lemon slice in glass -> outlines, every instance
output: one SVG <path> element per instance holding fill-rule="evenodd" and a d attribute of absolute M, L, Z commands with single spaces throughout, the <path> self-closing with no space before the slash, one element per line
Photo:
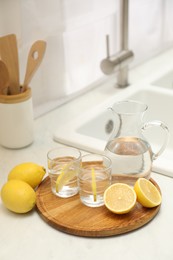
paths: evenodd
<path fill-rule="evenodd" d="M 104 193 L 104 202 L 106 207 L 112 212 L 118 214 L 123 214 L 127 213 L 132 210 L 135 205 L 136 201 L 136 194 L 133 188 L 126 184 L 122 183 L 115 183 L 108 187 Z"/>
<path fill-rule="evenodd" d="M 155 207 L 159 205 L 160 205 L 162 200 L 161 195 L 157 188 L 155 187 L 153 183 L 152 183 L 148 180 L 144 178 L 139 178 L 136 182 L 134 186 L 134 189 L 137 195 L 137 199 L 140 204 L 145 207 L 150 208 Z"/>
<path fill-rule="evenodd" d="M 65 166 L 62 170 L 56 181 L 56 192 L 60 192 L 64 186 L 76 176 L 77 176 L 77 171 L 68 169 L 70 168 L 70 165 L 69 164 Z"/>
<path fill-rule="evenodd" d="M 91 169 L 92 183 L 92 190 L 94 201 L 95 203 L 97 200 L 97 193 L 96 182 L 96 178 L 94 168 Z"/>

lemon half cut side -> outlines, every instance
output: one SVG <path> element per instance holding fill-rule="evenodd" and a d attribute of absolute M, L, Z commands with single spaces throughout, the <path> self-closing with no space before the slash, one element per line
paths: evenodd
<path fill-rule="evenodd" d="M 162 199 L 161 195 L 159 191 L 153 183 L 148 180 L 144 178 L 139 178 L 136 182 L 134 186 L 134 189 L 137 195 L 137 199 L 140 204 L 145 207 L 150 208 L 155 207 L 161 204 Z"/>
<path fill-rule="evenodd" d="M 130 212 L 134 207 L 136 203 L 136 194 L 133 188 L 130 186 L 124 183 L 115 183 L 108 187 L 104 193 L 104 202 L 106 207 L 112 212 L 118 214 L 124 214 Z"/>

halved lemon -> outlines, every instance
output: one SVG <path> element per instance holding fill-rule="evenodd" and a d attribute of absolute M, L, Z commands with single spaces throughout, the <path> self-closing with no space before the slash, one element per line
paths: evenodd
<path fill-rule="evenodd" d="M 68 182 L 72 180 L 73 178 L 77 176 L 77 171 L 75 170 L 71 170 L 69 169 L 69 165 L 68 165 L 64 167 L 61 172 L 56 181 L 56 192 L 60 192 L 64 186 L 68 184 Z"/>
<path fill-rule="evenodd" d="M 104 193 L 104 201 L 105 205 L 108 209 L 114 213 L 119 214 L 123 214 L 127 213 L 133 209 L 135 205 L 136 201 L 136 194 L 133 188 L 126 184 L 122 183 L 115 183 L 108 187 Z"/>
<path fill-rule="evenodd" d="M 136 182 L 134 186 L 134 189 L 137 195 L 137 199 L 140 204 L 145 207 L 150 208 L 155 207 L 161 204 L 162 199 L 160 193 L 154 184 L 148 180 L 144 178 L 139 178 Z"/>

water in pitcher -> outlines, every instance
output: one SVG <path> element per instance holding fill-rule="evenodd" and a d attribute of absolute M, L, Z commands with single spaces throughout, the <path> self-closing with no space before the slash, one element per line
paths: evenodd
<path fill-rule="evenodd" d="M 126 183 L 130 185 L 134 185 L 135 181 L 140 177 L 149 178 L 150 176 L 152 161 L 152 152 L 150 147 L 148 143 L 145 141 L 139 138 L 129 136 L 131 137 L 122 137 L 116 138 L 108 142 L 108 143 L 105 149 L 105 153 L 112 161 L 112 174 L 116 177 L 113 179 L 117 182 L 122 182 Z"/>

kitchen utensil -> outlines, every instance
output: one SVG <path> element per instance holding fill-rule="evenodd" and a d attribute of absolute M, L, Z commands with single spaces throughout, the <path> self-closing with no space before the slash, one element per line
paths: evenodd
<path fill-rule="evenodd" d="M 51 185 L 49 175 L 42 182 L 36 190 L 37 200 L 36 204 L 38 209 L 38 212 L 45 221 L 46 223 L 63 232 L 78 236 L 91 237 L 106 237 L 126 233 L 139 228 L 146 224 L 156 216 L 160 209 L 161 205 L 150 209 L 143 207 L 140 203 L 136 202 L 136 206 L 129 214 L 119 215 L 111 213 L 105 206 L 96 208 L 87 207 L 81 203 L 79 195 L 74 196 L 70 198 L 63 199 L 54 195 L 51 190 Z M 149 180 L 160 190 L 156 182 L 152 179 Z M 112 178 L 113 183 L 117 181 L 113 173 Z"/>
<path fill-rule="evenodd" d="M 1 59 L 0 62 L 0 94 L 7 94 L 8 90 L 9 82 L 9 75 L 8 70 L 5 64 Z"/>
<path fill-rule="evenodd" d="M 12 34 L 11 34 L 1 37 L 0 38 L 0 55 L 2 60 L 6 65 L 8 69 L 9 75 L 9 85 L 10 93 L 12 94 L 16 94 L 20 93 L 20 87 L 19 72 L 19 68 L 18 53 L 17 44 L 16 35 Z"/>
<path fill-rule="evenodd" d="M 27 64 L 25 77 L 23 85 L 21 92 L 24 92 L 28 86 L 31 80 L 39 66 L 40 65 L 45 53 L 46 47 L 46 42 L 41 40 L 38 40 L 32 45 L 30 50 L 28 56 Z"/>

